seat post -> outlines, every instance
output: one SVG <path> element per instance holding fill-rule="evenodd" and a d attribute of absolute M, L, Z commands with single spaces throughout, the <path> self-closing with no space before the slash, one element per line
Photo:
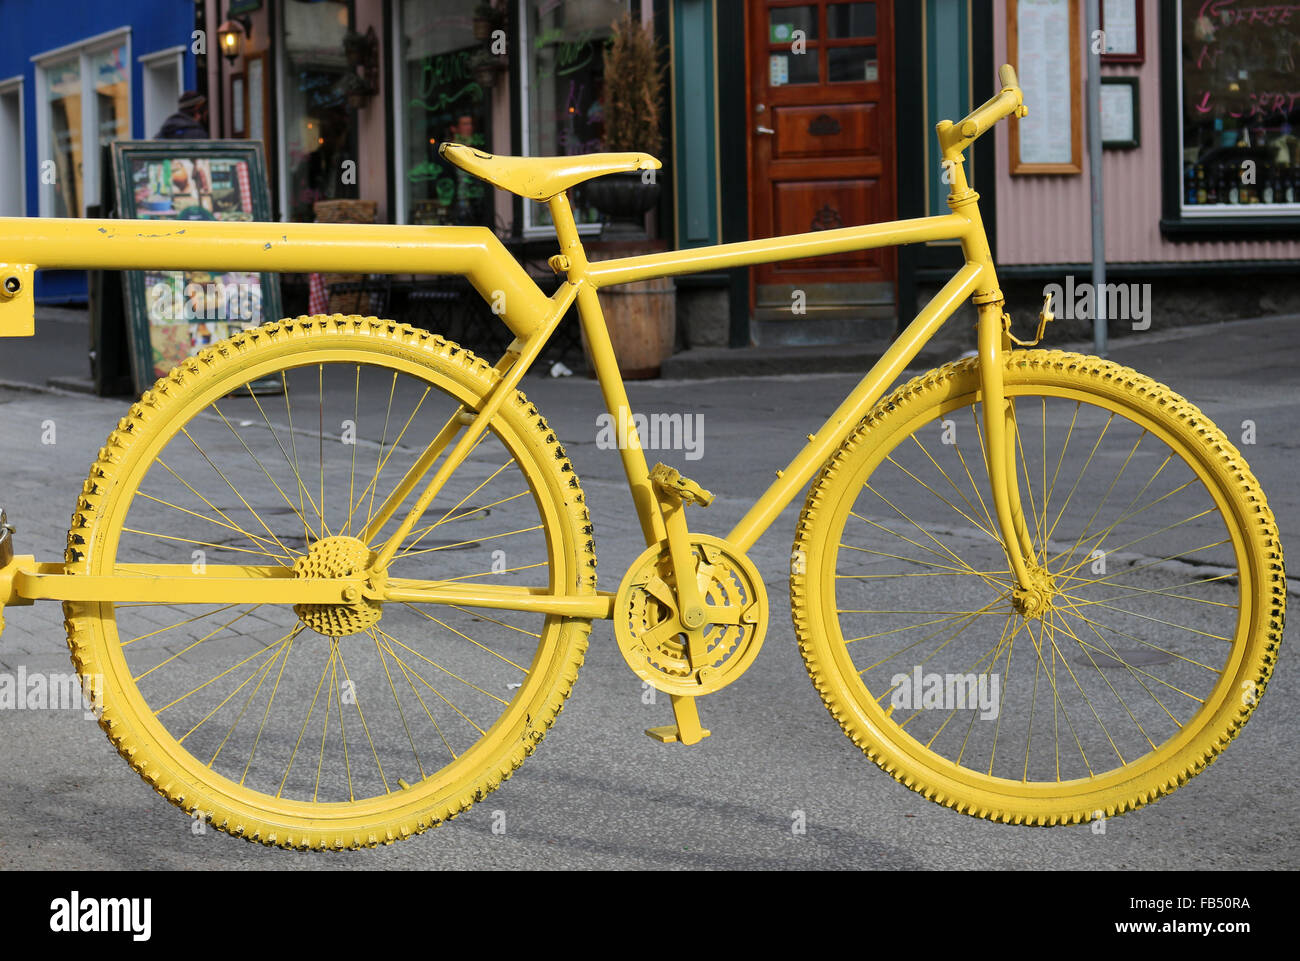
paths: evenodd
<path fill-rule="evenodd" d="M 561 255 L 566 262 L 564 269 L 570 282 L 576 282 L 585 278 L 588 264 L 573 215 L 567 192 L 562 191 L 547 201 L 555 227 Z"/>

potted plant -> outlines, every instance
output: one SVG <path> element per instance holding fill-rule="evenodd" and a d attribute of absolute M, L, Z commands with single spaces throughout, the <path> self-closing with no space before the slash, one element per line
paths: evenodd
<path fill-rule="evenodd" d="M 473 13 L 472 22 L 473 35 L 478 42 L 483 43 L 490 39 L 493 31 L 501 27 L 504 19 L 503 13 L 487 2 L 480 2 L 476 7 Z"/>
<path fill-rule="evenodd" d="M 662 48 L 650 27 L 634 22 L 629 13 L 612 26 L 613 33 L 604 53 L 604 150 L 611 152 L 645 152 L 657 157 L 663 146 L 661 127 L 665 65 Z M 660 187 L 656 175 L 661 172 L 652 170 L 610 175 L 590 181 L 584 186 L 584 200 L 613 219 L 639 219 L 658 202 Z"/>
<path fill-rule="evenodd" d="M 610 152 L 645 152 L 657 157 L 664 145 L 661 130 L 665 68 L 663 50 L 650 29 L 625 16 L 613 26 L 612 38 L 604 53 L 604 149 Z M 632 283 L 602 290 L 601 301 L 620 371 L 625 379 L 659 377 L 661 361 L 673 353 L 676 328 L 675 286 L 670 278 Z M 659 201 L 661 171 L 649 170 L 603 176 L 584 183 L 583 200 L 614 221 L 601 232 L 606 254 L 631 256 L 663 249 L 663 243 L 646 238 L 645 215 Z"/>

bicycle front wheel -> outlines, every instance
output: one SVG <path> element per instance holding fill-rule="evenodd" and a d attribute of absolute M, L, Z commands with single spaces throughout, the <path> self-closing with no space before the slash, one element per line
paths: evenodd
<path fill-rule="evenodd" d="M 182 565 L 169 603 L 71 602 L 65 606 L 73 662 L 103 690 L 101 725 L 124 758 L 168 800 L 230 834 L 284 847 L 337 849 L 388 843 L 443 822 L 499 786 L 534 748 L 567 698 L 585 649 L 591 621 L 536 613 L 401 603 L 317 605 L 194 602 L 184 595 L 195 579 L 263 568 L 272 576 L 345 577 L 367 565 L 404 516 L 414 495 L 382 522 L 384 504 L 460 409 L 474 410 L 499 377 L 489 365 L 441 337 L 371 317 L 305 317 L 262 326 L 201 351 L 144 394 L 101 449 L 72 520 L 66 564 L 71 574 L 140 576 L 140 565 Z M 399 547 L 387 571 L 391 578 L 544 589 L 551 594 L 591 594 L 595 583 L 591 528 L 580 488 L 561 447 L 535 408 L 516 392 Z"/>
<path fill-rule="evenodd" d="M 1282 633 L 1286 584 L 1277 527 L 1257 483 L 1235 447 L 1196 407 L 1143 375 L 1100 359 L 1051 351 L 1019 351 L 1005 357 L 1005 387 L 1014 411 L 1017 477 L 1033 554 L 1027 561 L 1049 600 L 1041 612 L 1019 613 L 985 468 L 978 362 L 964 360 L 917 378 L 877 405 L 829 461 L 810 491 L 798 528 L 792 586 L 793 616 L 807 670 L 833 716 L 866 754 L 898 780 L 936 802 L 975 816 L 1020 824 L 1074 823 L 1128 811 L 1168 793 L 1209 764 L 1248 719 L 1269 678 Z"/>

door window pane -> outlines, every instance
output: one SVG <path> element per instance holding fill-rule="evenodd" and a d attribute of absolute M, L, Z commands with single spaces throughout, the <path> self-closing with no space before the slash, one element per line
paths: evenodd
<path fill-rule="evenodd" d="M 878 63 L 876 55 L 876 46 L 874 45 L 832 48 L 828 52 L 828 73 L 830 82 L 878 82 Z"/>
<path fill-rule="evenodd" d="M 828 27 L 828 36 L 832 39 L 841 39 L 863 37 L 874 37 L 876 32 L 876 6 L 874 2 L 856 2 L 830 4 L 827 9 Z"/>
<path fill-rule="evenodd" d="M 819 82 L 818 56 L 816 48 L 800 52 L 778 52 L 769 54 L 769 82 L 771 86 L 783 86 L 789 84 L 815 84 Z"/>
<path fill-rule="evenodd" d="M 78 217 L 82 215 L 81 196 L 83 152 L 81 131 L 82 127 L 82 109 L 80 57 L 75 56 L 66 60 L 50 64 L 45 67 L 50 147 L 55 165 L 54 204 L 51 213 L 57 217 Z"/>
<path fill-rule="evenodd" d="M 817 7 L 813 5 L 805 6 L 784 7 L 774 8 L 769 11 L 769 42 L 776 44 L 787 44 L 793 42 L 795 29 L 802 31 L 805 39 L 816 39 L 818 35 Z"/>

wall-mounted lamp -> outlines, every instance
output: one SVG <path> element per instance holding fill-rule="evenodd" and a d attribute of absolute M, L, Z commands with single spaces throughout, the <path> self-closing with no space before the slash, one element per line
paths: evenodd
<path fill-rule="evenodd" d="M 245 15 L 231 17 L 221 24 L 218 30 L 218 39 L 222 54 L 232 63 L 242 54 L 245 41 L 251 37 L 252 27 L 251 17 Z"/>

